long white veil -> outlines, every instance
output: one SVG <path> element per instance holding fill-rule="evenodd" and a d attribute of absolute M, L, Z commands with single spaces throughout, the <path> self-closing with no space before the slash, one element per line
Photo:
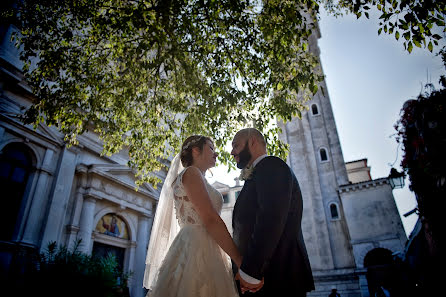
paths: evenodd
<path fill-rule="evenodd" d="M 158 204 L 155 215 L 151 233 L 150 240 L 147 252 L 145 272 L 144 275 L 143 286 L 148 289 L 151 289 L 154 281 L 157 277 L 161 264 L 172 242 L 179 230 L 179 226 L 176 218 L 174 206 L 173 189 L 172 184 L 178 175 L 184 168 L 181 163 L 179 154 L 177 154 L 172 161 L 161 191 Z"/>

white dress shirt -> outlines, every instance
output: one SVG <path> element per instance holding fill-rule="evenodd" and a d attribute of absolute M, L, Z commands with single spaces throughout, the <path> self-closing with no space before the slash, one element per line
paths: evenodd
<path fill-rule="evenodd" d="M 261 281 L 253 277 L 252 277 L 245 273 L 240 269 L 239 268 L 239 272 L 242 279 L 251 284 L 259 284 Z M 254 167 L 263 159 L 269 155 L 265 154 L 260 156 L 252 163 L 252 166 Z"/>

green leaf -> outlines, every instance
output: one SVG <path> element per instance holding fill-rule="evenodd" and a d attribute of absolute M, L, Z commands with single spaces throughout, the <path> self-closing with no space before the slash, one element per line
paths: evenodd
<path fill-rule="evenodd" d="M 408 23 L 403 20 L 400 20 L 400 24 L 401 24 L 399 27 L 404 30 L 408 30 L 409 28 Z"/>
<path fill-rule="evenodd" d="M 412 42 L 409 41 L 407 48 L 408 52 L 411 53 L 413 48 L 413 46 Z"/>
<path fill-rule="evenodd" d="M 425 32 L 423 25 L 420 23 L 417 24 L 417 25 L 421 34 Z"/>
<path fill-rule="evenodd" d="M 399 31 L 396 31 L 395 34 L 395 39 L 398 40 L 399 40 L 400 35 Z"/>
<path fill-rule="evenodd" d="M 317 92 L 318 90 L 318 85 L 314 84 L 311 86 L 311 89 L 314 96 Z"/>
<path fill-rule="evenodd" d="M 431 53 L 433 50 L 433 46 L 431 40 L 428 45 L 428 48 Z"/>
<path fill-rule="evenodd" d="M 413 40 L 413 44 L 418 47 L 421 48 L 421 44 L 418 40 L 414 39 Z"/>
<path fill-rule="evenodd" d="M 410 40 L 410 36 L 411 36 L 410 32 L 405 32 L 404 34 L 403 32 L 403 36 L 408 42 Z"/>

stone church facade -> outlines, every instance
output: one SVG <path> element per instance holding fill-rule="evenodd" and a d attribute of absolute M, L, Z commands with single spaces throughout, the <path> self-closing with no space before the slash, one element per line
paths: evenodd
<path fill-rule="evenodd" d="M 71 248 L 81 238 L 79 250 L 88 254 L 101 256 L 111 252 L 116 256 L 119 264 L 125 272 L 132 273 L 129 282 L 130 293 L 132 297 L 145 297 L 145 290 L 142 286 L 146 254 L 155 207 L 159 197 L 160 186 L 157 190 L 145 183 L 136 192 L 134 172 L 127 166 L 128 159 L 126 150 L 111 156 L 101 155 L 102 145 L 96 134 L 87 132 L 78 138 L 79 144 L 70 148 L 65 145 L 62 134 L 54 128 L 40 125 L 35 130 L 32 126 L 24 125 L 17 118 L 32 101 L 32 94 L 24 82 L 17 50 L 10 42 L 13 26 L 1 29 L 0 42 L 0 182 L 2 186 L 2 208 L 4 212 L 0 244 L 0 277 L 4 280 L 12 270 L 18 269 L 27 256 L 35 252 L 43 252 L 51 241 Z M 154 173 L 163 180 L 166 172 Z"/>

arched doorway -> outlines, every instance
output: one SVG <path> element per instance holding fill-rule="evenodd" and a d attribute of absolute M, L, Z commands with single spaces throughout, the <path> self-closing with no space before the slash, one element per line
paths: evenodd
<path fill-rule="evenodd" d="M 367 253 L 364 259 L 364 267 L 367 268 L 366 276 L 368 284 L 369 292 L 371 297 L 385 297 L 387 292 L 390 292 L 393 284 L 392 278 L 393 268 L 393 256 L 391 251 L 387 249 L 383 248 L 375 248 Z"/>
<path fill-rule="evenodd" d="M 126 250 L 130 238 L 127 225 L 125 221 L 121 217 L 114 213 L 109 213 L 101 217 L 96 226 L 95 230 L 98 234 L 93 244 L 93 248 L 92 255 L 96 257 L 105 257 L 109 255 L 115 256 L 117 262 L 120 270 L 124 270 Z"/>
<path fill-rule="evenodd" d="M 364 259 L 364 267 L 369 267 L 379 265 L 384 265 L 391 264 L 393 258 L 392 253 L 390 250 L 383 248 L 375 248 L 367 253 Z"/>
<path fill-rule="evenodd" d="M 20 212 L 22 208 L 24 195 L 28 180 L 35 167 L 33 163 L 34 156 L 30 149 L 25 145 L 21 143 L 12 143 L 5 146 L 3 150 L 0 153 L 0 187 L 2 190 L 2 203 L 4 211 L 0 217 L 0 223 L 2 227 L 2 232 L 0 232 L 0 240 L 4 240 L 7 241 L 12 240 L 15 235 L 19 219 Z"/>

